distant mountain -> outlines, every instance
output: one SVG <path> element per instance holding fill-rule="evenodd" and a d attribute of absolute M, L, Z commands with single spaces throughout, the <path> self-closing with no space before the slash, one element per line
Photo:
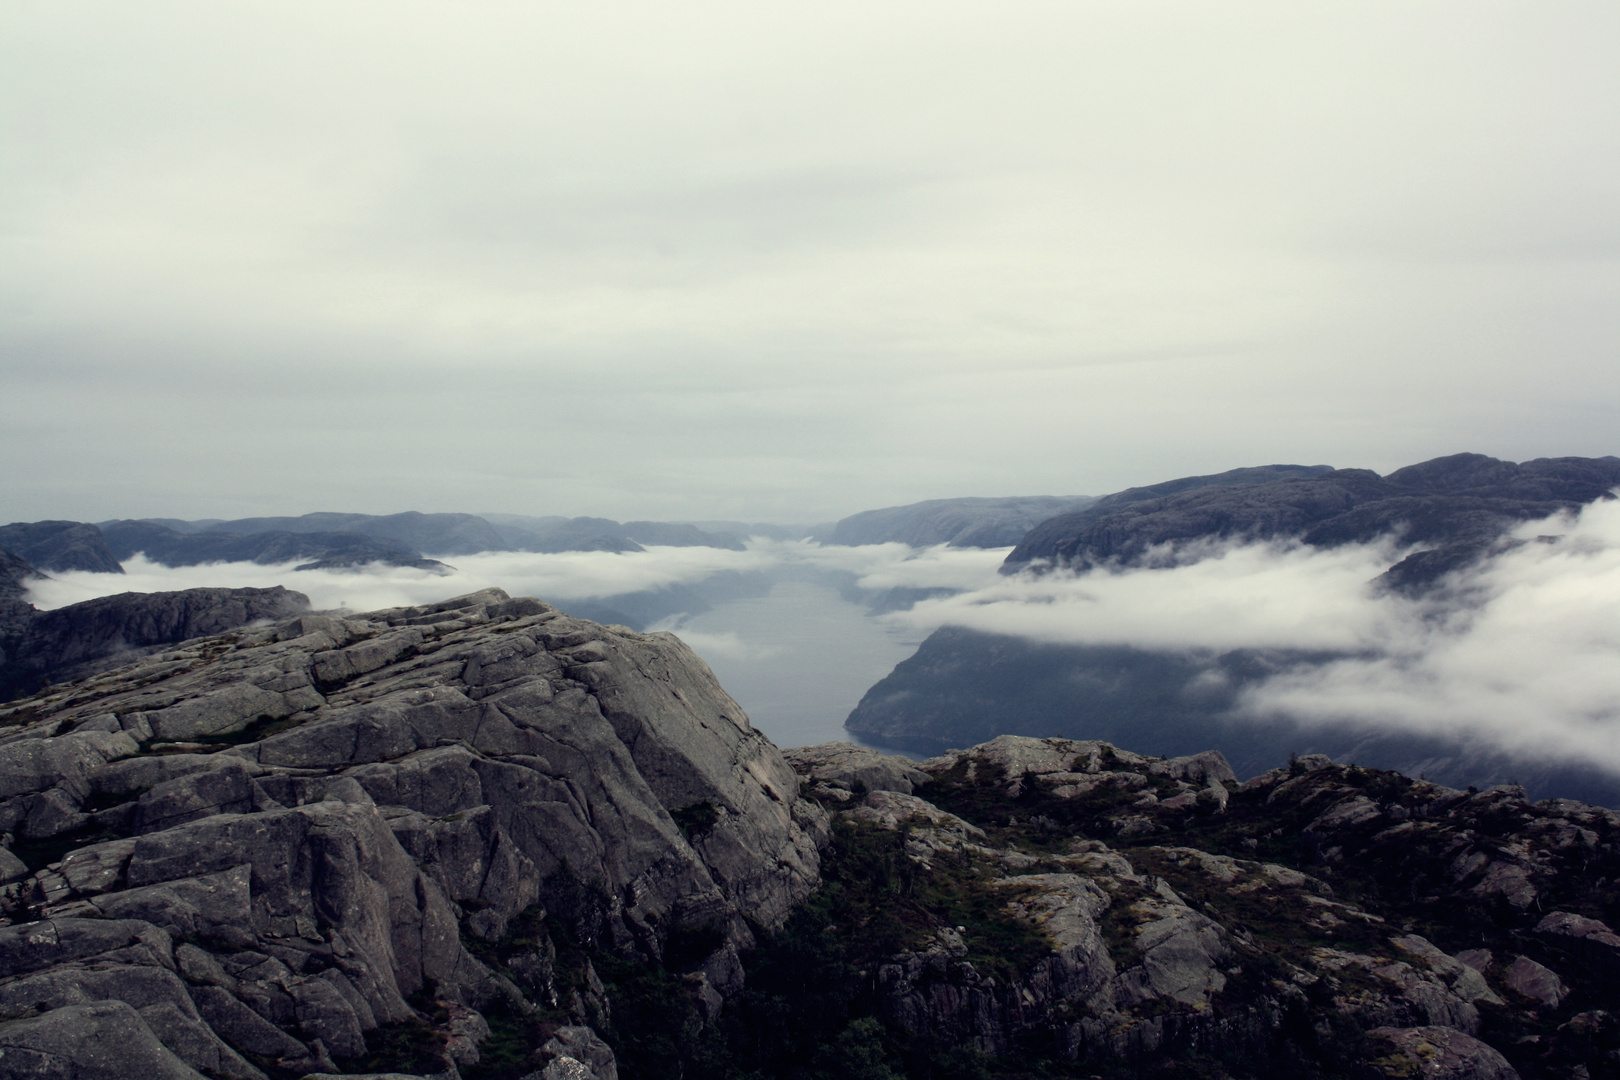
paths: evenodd
<path fill-rule="evenodd" d="M 49 520 L 29 523 L 13 523 L 0 528 L 0 547 L 25 560 L 37 569 L 47 571 L 84 571 L 114 573 L 123 573 L 118 560 L 110 550 L 101 531 L 95 525 L 64 520 Z"/>
<path fill-rule="evenodd" d="M 379 540 L 389 540 L 420 553 L 454 556 L 503 549 L 501 534 L 489 521 L 475 515 L 458 513 L 423 513 L 412 511 L 385 516 L 345 513 L 318 512 L 295 517 L 270 517 L 229 520 L 207 526 L 206 532 L 248 535 L 272 532 L 303 534 L 357 534 Z"/>
<path fill-rule="evenodd" d="M 145 521 L 119 521 L 106 524 L 104 531 L 110 550 L 121 560 L 141 553 L 154 562 L 173 567 L 200 565 L 218 562 L 251 562 L 266 566 L 305 559 L 295 570 L 346 568 L 374 562 L 427 569 L 445 569 L 445 564 L 428 558 L 400 541 L 353 533 L 267 531 L 242 534 L 211 529 L 189 534 Z"/>
<path fill-rule="evenodd" d="M 1006 559 L 1005 570 L 1016 571 L 1039 561 L 1081 569 L 1112 561 L 1138 563 L 1157 547 L 1211 539 L 1263 540 L 1296 537 L 1314 546 L 1330 547 L 1389 535 L 1426 549 L 1393 569 L 1385 584 L 1415 589 L 1484 554 L 1497 539 L 1520 522 L 1541 518 L 1606 497 L 1620 481 L 1620 458 L 1553 458 L 1516 464 L 1468 452 L 1429 461 L 1382 476 L 1369 470 L 1303 466 L 1273 466 L 1178 480 L 1107 497 L 1080 511 L 1052 518 L 1032 530 Z"/>
<path fill-rule="evenodd" d="M 942 543 L 958 547 L 996 548 L 1017 545 L 1034 526 L 1057 515 L 1074 512 L 1095 502 L 1094 497 L 1027 496 L 1023 497 L 942 499 L 861 512 L 838 521 L 827 538 L 828 543 L 853 546 L 897 542 L 920 548 Z"/>

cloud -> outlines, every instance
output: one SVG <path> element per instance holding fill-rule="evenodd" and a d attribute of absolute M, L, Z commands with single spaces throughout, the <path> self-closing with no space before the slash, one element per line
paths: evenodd
<path fill-rule="evenodd" d="M 1130 644 L 1151 649 L 1185 650 L 1253 647 L 1352 650 L 1372 647 L 1387 632 L 1386 625 L 1406 601 L 1371 599 L 1366 583 L 1388 566 L 1393 555 L 1388 548 L 1359 546 L 1323 551 L 1297 544 L 1210 546 L 1199 559 L 1151 569 L 1106 568 L 1079 575 L 1064 571 L 996 578 L 983 587 L 949 597 L 926 601 L 891 617 L 924 630 L 947 624 L 1061 644 Z"/>
<path fill-rule="evenodd" d="M 722 572 L 766 570 L 780 562 L 772 553 L 756 548 L 740 552 L 710 547 L 652 547 L 641 553 L 569 552 L 555 554 L 495 552 L 455 557 L 449 573 L 373 563 L 358 569 L 294 571 L 293 563 L 271 566 L 242 562 L 171 568 L 137 557 L 124 561 L 125 575 L 66 572 L 51 574 L 52 580 L 32 583 L 30 597 L 37 607 L 51 608 L 121 591 L 167 591 L 198 587 L 267 587 L 280 584 L 308 595 L 315 609 L 367 610 L 432 602 L 495 585 L 514 595 L 533 595 L 562 605 L 574 601 L 698 582 Z"/>
<path fill-rule="evenodd" d="M 755 538 L 741 551 L 709 547 L 648 547 L 644 552 L 483 553 L 451 557 L 448 572 L 373 564 L 351 569 L 294 571 L 294 563 L 268 566 L 244 562 L 170 568 L 138 556 L 124 562 L 125 575 L 61 571 L 31 585 L 29 596 L 36 606 L 47 609 L 123 591 L 154 592 L 200 587 L 267 587 L 279 584 L 309 595 L 314 608 L 364 610 L 430 602 L 492 586 L 560 604 L 700 583 L 722 573 L 768 573 L 796 568 L 853 573 L 862 589 L 881 590 L 896 586 L 970 588 L 995 578 L 995 569 L 1006 553 L 939 547 L 918 550 L 899 544 L 846 547 L 823 546 L 812 541 L 783 541 Z"/>
<path fill-rule="evenodd" d="M 1297 544 L 1211 545 L 1198 560 L 1150 569 L 1105 568 L 1086 573 L 1022 574 L 886 616 L 921 630 L 952 625 L 1050 643 L 1133 646 L 1150 650 L 1207 653 L 1249 649 L 1332 653 L 1336 659 L 1298 664 L 1241 692 L 1238 709 L 1246 716 L 1463 738 L 1535 758 L 1590 761 L 1620 771 L 1620 499 L 1589 505 L 1581 513 L 1528 523 L 1513 534 L 1520 543 L 1448 581 L 1445 589 L 1416 600 L 1371 588 L 1369 582 L 1403 553 L 1387 545 L 1358 545 L 1323 551 Z"/>

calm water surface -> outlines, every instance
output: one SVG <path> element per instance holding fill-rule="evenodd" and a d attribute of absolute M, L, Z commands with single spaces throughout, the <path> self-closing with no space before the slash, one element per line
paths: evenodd
<path fill-rule="evenodd" d="M 913 631 L 898 631 L 867 615 L 864 607 L 844 599 L 835 589 L 811 582 L 791 581 L 777 583 L 768 595 L 726 602 L 699 616 L 683 619 L 673 628 L 711 667 L 724 687 L 746 711 L 752 723 L 782 748 L 836 741 L 856 741 L 841 725 L 866 690 L 915 652 L 921 638 Z"/>

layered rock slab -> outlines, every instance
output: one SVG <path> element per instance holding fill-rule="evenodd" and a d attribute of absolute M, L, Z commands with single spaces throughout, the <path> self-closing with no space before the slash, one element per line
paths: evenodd
<path fill-rule="evenodd" d="M 172 993 L 165 1001 L 131 1000 L 127 981 L 74 981 L 89 1006 L 123 1001 L 106 1023 L 144 1029 L 187 1068 L 240 1060 L 242 1075 L 321 1072 L 364 1059 L 379 1033 L 423 1022 L 439 1030 L 443 1053 L 463 1067 L 476 1061 L 489 1007 L 521 1014 L 582 999 L 542 964 L 523 988 L 477 959 L 483 942 L 507 941 L 514 918 L 533 932 L 652 962 L 675 937 L 708 945 L 681 961 L 714 1000 L 740 985 L 739 951 L 752 944 L 752 926 L 778 923 L 817 883 L 816 823 L 826 815 L 799 798 L 797 777 L 687 647 L 671 635 L 642 635 L 572 619 L 546 604 L 489 590 L 441 604 L 353 615 L 309 615 L 196 641 L 0 711 L 14 726 L 0 738 L 0 828 L 24 874 L 2 891 L 10 926 L 0 927 L 0 999 L 19 981 L 112 964 L 162 973 Z M 582 1038 L 578 1048 L 603 1075 L 602 1044 Z M 34 1041 L 35 1020 L 24 1016 L 0 1027 Z"/>

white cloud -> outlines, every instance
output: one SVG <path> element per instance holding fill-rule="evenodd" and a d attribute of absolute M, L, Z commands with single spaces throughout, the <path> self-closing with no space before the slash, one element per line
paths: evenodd
<path fill-rule="evenodd" d="M 1446 589 L 1416 601 L 1368 586 L 1401 553 L 1384 544 L 1320 550 L 1297 544 L 1245 544 L 1208 547 L 1199 560 L 1153 569 L 1106 568 L 1084 573 L 1021 574 L 886 617 L 922 630 L 948 624 L 1051 643 L 1134 646 L 1151 650 L 1216 652 L 1243 648 L 1332 652 L 1341 659 L 1293 669 L 1245 691 L 1240 708 L 1251 717 L 1287 716 L 1309 723 L 1344 723 L 1398 732 L 1463 737 L 1529 756 L 1589 761 L 1620 771 L 1620 499 L 1593 504 L 1577 515 L 1527 523 L 1514 534 L 1522 543 L 1457 576 Z"/>
<path fill-rule="evenodd" d="M 720 573 L 767 573 L 794 567 L 855 573 L 863 589 L 880 590 L 896 586 L 969 588 L 992 579 L 1005 552 L 946 548 L 912 549 L 900 544 L 847 547 L 825 546 L 809 541 L 779 541 L 754 537 L 742 551 L 708 547 L 649 547 L 643 552 L 489 552 L 447 558 L 448 572 L 374 564 L 355 569 L 294 571 L 294 563 L 271 566 L 242 562 L 171 568 L 137 556 L 124 562 L 125 575 L 73 571 L 53 573 L 50 580 L 33 582 L 29 596 L 39 608 L 48 609 L 122 591 L 152 592 L 201 587 L 266 587 L 279 584 L 307 594 L 316 609 L 344 607 L 357 611 L 432 602 L 495 585 L 514 595 L 532 595 L 557 604 L 702 582 Z"/>

